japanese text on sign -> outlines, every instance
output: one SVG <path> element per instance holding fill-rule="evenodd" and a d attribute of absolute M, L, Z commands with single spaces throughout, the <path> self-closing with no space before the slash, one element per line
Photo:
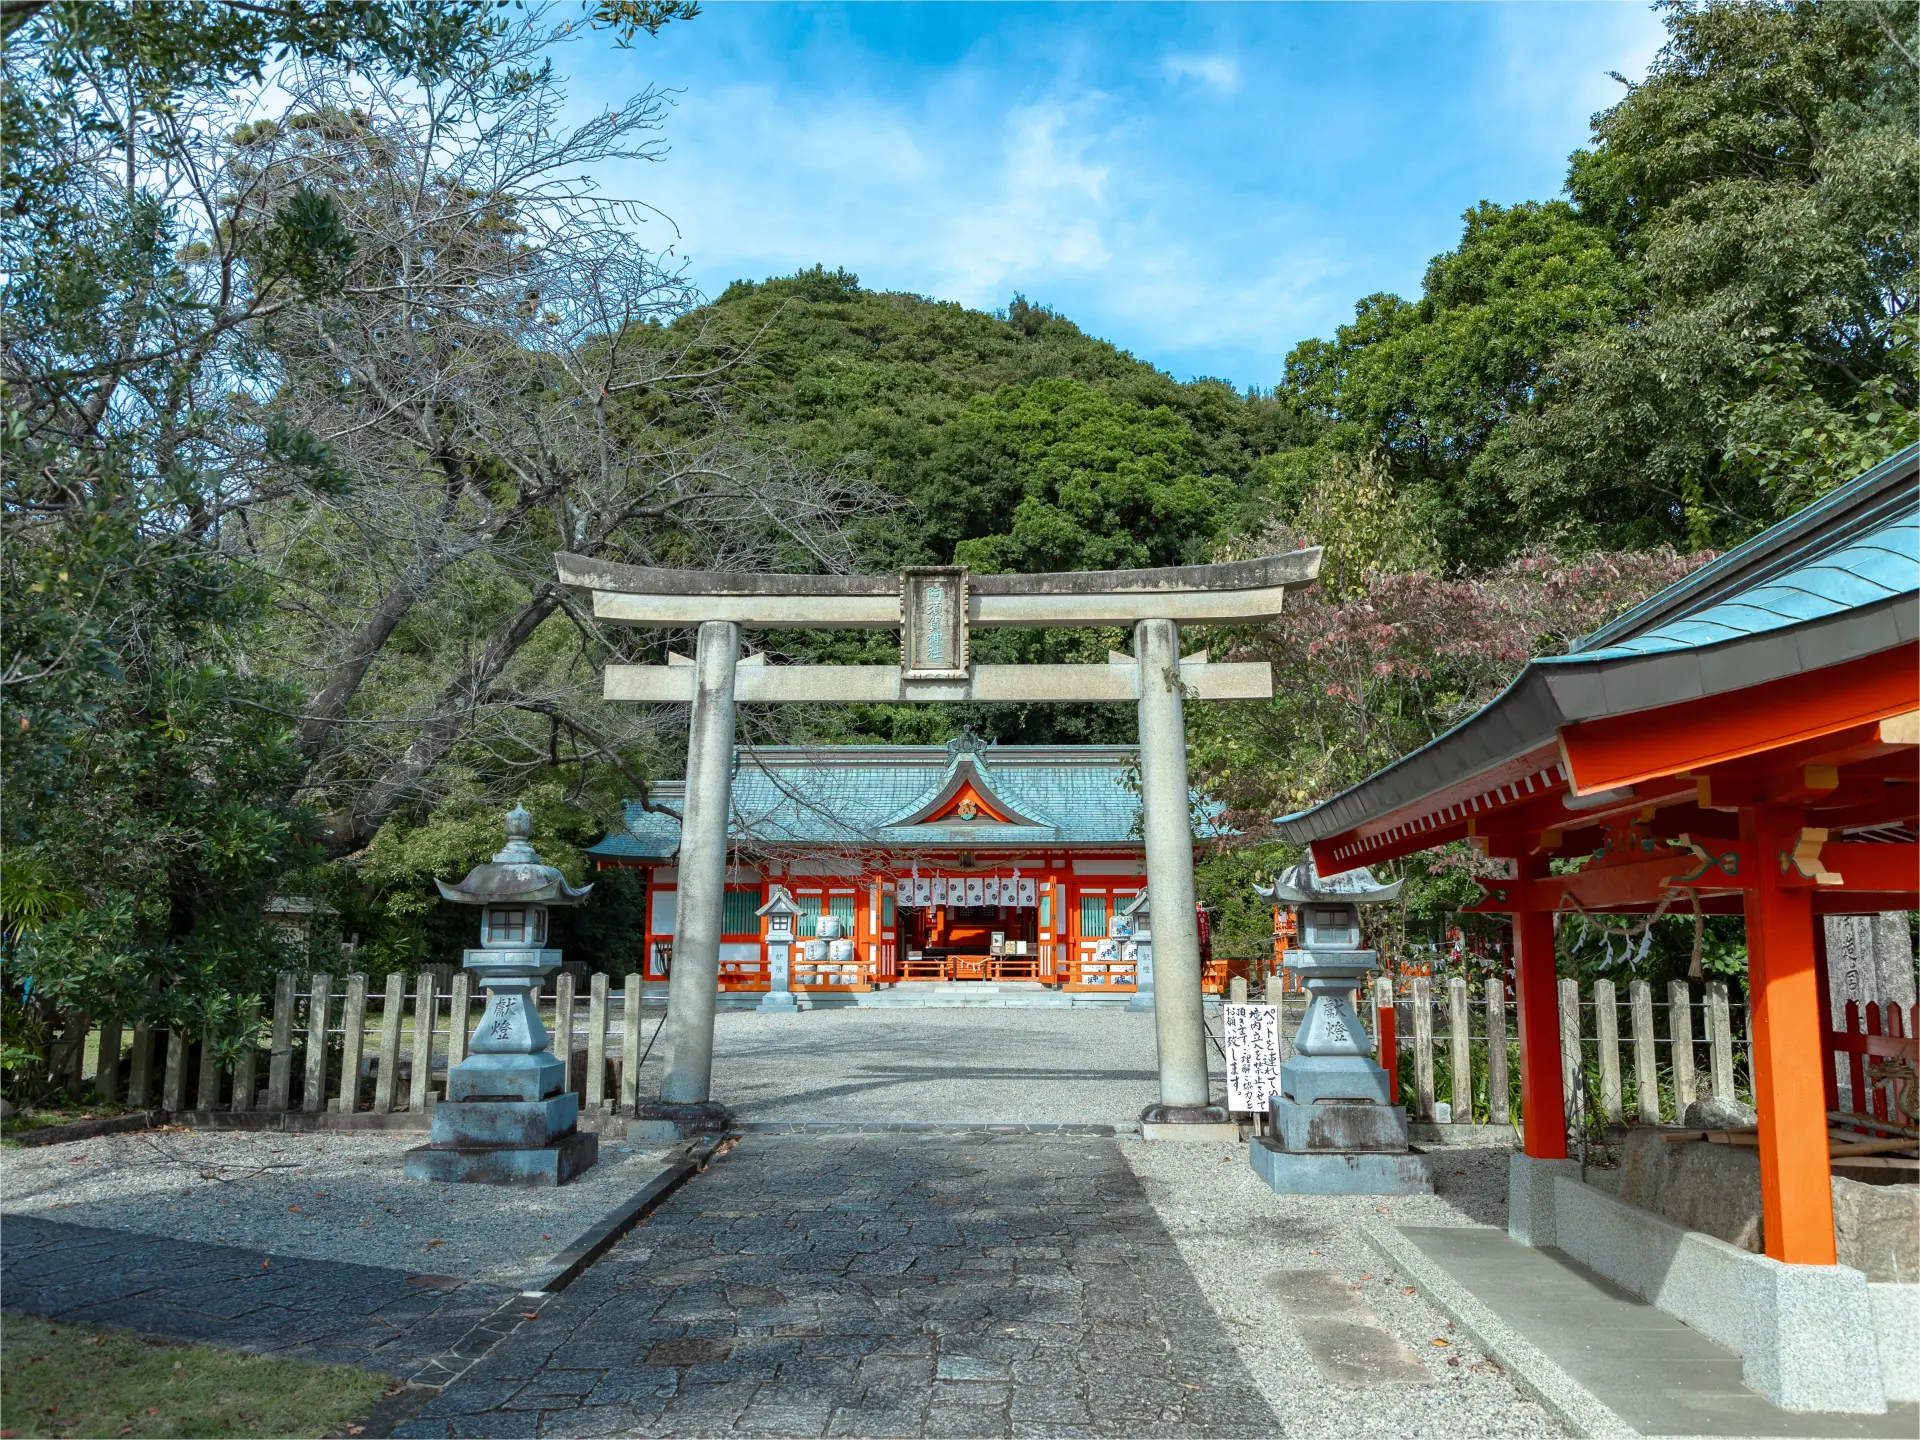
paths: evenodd
<path fill-rule="evenodd" d="M 1263 1004 L 1227 1004 L 1222 1006 L 1227 1082 L 1227 1110 L 1238 1113 L 1264 1112 L 1273 1096 L 1279 1093 L 1280 1059 L 1277 1011 L 1274 1006 Z"/>

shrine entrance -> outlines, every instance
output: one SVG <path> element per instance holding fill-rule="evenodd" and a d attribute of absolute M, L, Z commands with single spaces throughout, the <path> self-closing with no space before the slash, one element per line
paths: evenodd
<path fill-rule="evenodd" d="M 1226 1114 L 1210 1104 L 1184 729 L 1184 701 L 1271 698 L 1273 677 L 1266 663 L 1213 663 L 1205 653 L 1180 656 L 1179 624 L 1250 624 L 1276 617 L 1287 592 L 1317 577 L 1321 551 L 1309 549 L 1231 564 L 1110 572 L 976 576 L 955 567 L 913 568 L 894 576 L 807 576 L 688 571 L 629 566 L 563 554 L 556 558 L 561 581 L 593 592 L 595 616 L 605 622 L 698 630 L 697 654 L 657 666 L 608 666 L 603 680 L 607 699 L 690 705 L 688 758 L 680 827 L 665 1062 L 658 1099 L 639 1113 L 690 1133 L 724 1127 L 727 1113 L 711 1099 L 714 1017 L 726 937 L 728 830 L 735 765 L 735 710 L 738 703 L 948 702 L 1137 702 L 1139 718 L 1139 789 L 1148 895 L 1154 900 L 1151 958 L 1160 1101 L 1141 1116 L 1147 1125 L 1223 1124 Z M 1001 665 L 973 663 L 968 650 L 972 627 L 1130 627 L 1134 654 L 1110 653 L 1107 664 Z M 742 630 L 751 628 L 894 629 L 901 634 L 899 665 L 773 665 L 741 651 Z M 946 902 L 933 934 L 951 942 L 921 949 L 922 965 L 975 964 L 977 952 L 964 942 L 987 902 Z"/>

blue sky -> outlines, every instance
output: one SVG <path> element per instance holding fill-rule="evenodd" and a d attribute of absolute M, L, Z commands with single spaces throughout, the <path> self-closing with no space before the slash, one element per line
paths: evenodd
<path fill-rule="evenodd" d="M 858 272 L 864 284 L 997 310 L 1018 291 L 1183 379 L 1205 374 L 1269 388 L 1298 340 L 1331 333 L 1361 296 L 1381 289 L 1414 295 L 1427 260 L 1457 241 L 1462 210 L 1482 199 L 1507 202 L 1558 195 L 1569 150 L 1586 141 L 1588 117 L 1621 93 L 1607 71 L 1641 77 L 1665 33 L 1646 6 L 1626 3 L 994 4 L 775 4 L 722 1 L 626 51 L 592 42 L 561 52 L 576 103 L 599 108 L 650 84 L 676 91 L 664 161 L 604 173 L 607 190 L 656 205 L 678 231 L 675 247 L 710 296 L 737 278 L 760 279 L 820 262 Z M 654 223 L 648 243 L 674 238 Z"/>

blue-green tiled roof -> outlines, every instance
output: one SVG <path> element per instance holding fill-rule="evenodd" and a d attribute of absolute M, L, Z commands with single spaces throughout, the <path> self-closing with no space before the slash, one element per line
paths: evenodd
<path fill-rule="evenodd" d="M 1138 759 L 1136 746 L 981 746 L 958 740 L 945 746 L 743 747 L 737 753 L 730 834 L 736 840 L 771 848 L 826 846 L 905 848 L 1002 845 L 1078 847 L 1138 845 L 1140 801 L 1132 777 Z M 626 810 L 626 832 L 612 834 L 587 852 L 605 858 L 665 860 L 677 853 L 680 826 L 674 817 L 629 801 Z M 911 820 L 960 778 L 972 781 L 988 800 L 1014 812 L 1014 824 L 981 821 L 926 824 Z M 684 782 L 667 780 L 654 788 L 653 802 L 679 811 Z"/>
<path fill-rule="evenodd" d="M 1658 621 L 1650 628 L 1597 648 L 1584 648 L 1544 663 L 1573 660 L 1586 661 L 1698 648 L 1792 626 L 1920 590 L 1920 492 L 1908 490 L 1904 504 L 1863 533 L 1839 539 L 1832 548 L 1805 558 L 1792 568 L 1713 601 L 1693 613 Z"/>

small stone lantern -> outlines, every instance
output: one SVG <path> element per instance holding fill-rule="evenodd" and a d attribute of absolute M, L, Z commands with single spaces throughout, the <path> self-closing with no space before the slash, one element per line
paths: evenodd
<path fill-rule="evenodd" d="M 1128 1005 L 1129 1011 L 1154 1012 L 1154 963 L 1150 893 L 1144 887 L 1133 899 L 1117 909 L 1109 924 L 1111 936 L 1120 942 L 1119 951 L 1121 958 L 1131 960 L 1134 966 L 1135 992 Z"/>
<path fill-rule="evenodd" d="M 769 968 L 769 989 L 757 1008 L 762 1012 L 794 1012 L 797 1008 L 791 985 L 791 957 L 800 907 L 784 886 L 774 885 L 769 900 L 756 913 L 765 920 L 767 928 L 766 940 Z"/>
<path fill-rule="evenodd" d="M 533 817 L 518 806 L 506 818 L 507 844 L 489 863 L 475 867 L 458 886 L 436 881 L 443 899 L 482 908 L 480 947 L 464 951 L 464 966 L 488 992 L 488 1001 L 464 1060 L 449 1071 L 445 1102 L 433 1108 L 431 1143 L 407 1152 L 406 1174 L 415 1179 L 525 1185 L 560 1185 L 584 1172 L 597 1161 L 597 1136 L 577 1130 L 578 1097 L 566 1089 L 566 1064 L 551 1052 L 537 1006 L 540 983 L 560 966 L 561 952 L 546 948 L 549 906 L 581 904 L 592 887 L 571 887 L 559 870 L 544 863 L 529 842 Z"/>
<path fill-rule="evenodd" d="M 1280 1193 L 1363 1194 L 1427 1193 L 1432 1189 L 1430 1158 L 1409 1151 L 1405 1110 L 1393 1102 L 1386 1071 L 1372 1059 L 1370 1043 L 1349 998 L 1375 966 L 1376 953 L 1361 949 L 1360 905 L 1398 900 L 1405 882 L 1381 885 L 1365 867 L 1320 878 L 1310 854 L 1258 894 L 1297 911 L 1298 948 L 1283 952 L 1283 965 L 1299 975 L 1310 999 L 1293 1044 L 1294 1056 L 1281 1065 L 1280 1092 L 1270 1103 L 1270 1136 L 1256 1139 L 1249 1151 L 1254 1169 Z"/>

